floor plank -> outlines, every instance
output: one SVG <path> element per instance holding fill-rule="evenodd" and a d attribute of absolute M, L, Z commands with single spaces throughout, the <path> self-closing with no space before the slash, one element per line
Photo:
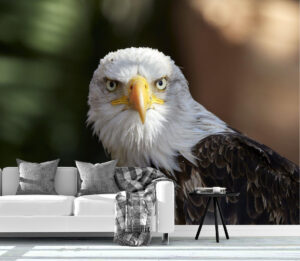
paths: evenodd
<path fill-rule="evenodd" d="M 235 237 L 228 240 L 222 238 L 219 244 L 215 242 L 215 238 L 200 238 L 197 241 L 192 238 L 171 238 L 169 246 L 162 246 L 160 238 L 153 238 L 150 246 L 140 247 L 130 247 L 120 246 L 112 242 L 112 238 L 22 238 L 15 239 L 11 238 L 0 238 L 0 260 L 3 261 L 32 261 L 40 260 L 49 261 L 58 260 L 62 261 L 67 260 L 86 260 L 90 261 L 103 260 L 149 260 L 211 260 L 244 260 L 300 260 L 300 237 L 275 237 L 257 238 L 253 237 L 245 238 L 246 237 L 239 238 Z"/>

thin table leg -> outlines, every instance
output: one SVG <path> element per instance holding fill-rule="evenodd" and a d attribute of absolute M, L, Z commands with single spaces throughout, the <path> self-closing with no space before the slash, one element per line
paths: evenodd
<path fill-rule="evenodd" d="M 219 204 L 218 199 L 216 199 L 217 206 L 219 210 L 220 215 L 224 230 L 225 234 L 227 239 L 229 239 L 229 235 L 227 230 L 226 225 L 224 221 L 223 215 Z"/>
<path fill-rule="evenodd" d="M 204 221 L 209 205 L 210 201 L 211 201 L 211 197 L 209 197 L 206 205 L 204 213 L 201 219 L 201 221 L 198 228 L 196 235 L 195 240 L 198 240 L 199 235 Z"/>
<path fill-rule="evenodd" d="M 216 204 L 217 200 L 214 196 L 213 200 L 214 202 L 213 201 L 214 205 L 214 210 L 215 222 L 216 238 L 216 242 L 219 243 L 219 233 L 218 228 L 217 213 L 217 208 Z"/>

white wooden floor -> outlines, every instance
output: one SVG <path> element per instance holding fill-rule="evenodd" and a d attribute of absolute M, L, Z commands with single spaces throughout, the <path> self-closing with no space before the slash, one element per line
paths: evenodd
<path fill-rule="evenodd" d="M 123 247 L 112 243 L 112 238 L 84 238 L 76 239 L 54 238 L 50 239 L 44 238 L 26 238 L 20 239 L 0 238 L 0 260 L 11 261 L 28 261 L 45 260 L 49 261 L 57 260 L 61 261 L 68 260 L 76 261 L 117 260 L 196 260 L 207 260 L 211 261 L 218 260 L 284 260 L 300 260 L 300 237 L 268 237 L 264 238 L 260 237 L 234 237 L 229 240 L 222 238 L 218 245 L 213 237 L 207 238 L 201 238 L 197 241 L 191 238 L 171 238 L 169 246 L 162 246 L 160 243 L 160 238 L 153 238 L 150 246 L 134 248 L 130 247 Z"/>

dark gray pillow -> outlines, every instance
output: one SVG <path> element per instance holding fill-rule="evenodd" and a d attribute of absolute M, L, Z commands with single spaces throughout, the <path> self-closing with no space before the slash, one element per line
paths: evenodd
<path fill-rule="evenodd" d="M 40 163 L 34 163 L 23 161 L 24 160 L 16 159 L 19 169 L 20 176 L 19 183 L 16 195 L 35 194 L 57 194 L 54 187 L 54 180 L 57 168 L 59 161 L 59 159 L 51 161 Z"/>
<path fill-rule="evenodd" d="M 76 165 L 78 169 L 81 181 L 80 189 L 78 195 L 78 196 L 94 194 L 99 194 L 118 193 L 119 189 L 115 181 L 114 174 L 115 168 L 117 161 L 111 161 L 99 164 L 99 163 L 95 164 L 76 161 Z"/>

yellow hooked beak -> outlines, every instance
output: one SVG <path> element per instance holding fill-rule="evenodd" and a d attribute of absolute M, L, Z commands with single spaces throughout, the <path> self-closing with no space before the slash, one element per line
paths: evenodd
<path fill-rule="evenodd" d="M 130 106 L 130 107 L 138 112 L 141 120 L 143 124 L 144 124 L 146 116 L 146 111 L 151 107 L 153 103 L 162 104 L 164 103 L 164 100 L 157 98 L 152 92 L 151 94 L 151 90 L 147 81 L 144 77 L 137 75 L 137 76 L 133 77 L 128 83 L 126 87 L 128 88 L 128 96 L 124 96 L 111 102 L 112 105 L 126 104 Z"/>

